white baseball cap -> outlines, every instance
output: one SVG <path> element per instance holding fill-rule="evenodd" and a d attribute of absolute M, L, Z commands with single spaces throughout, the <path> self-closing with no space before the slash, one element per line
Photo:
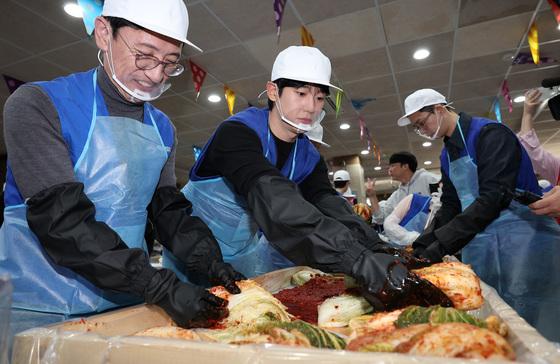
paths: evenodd
<path fill-rule="evenodd" d="M 347 170 L 339 170 L 335 172 L 333 177 L 333 181 L 350 181 L 350 176 Z"/>
<path fill-rule="evenodd" d="M 432 89 L 421 89 L 416 91 L 407 97 L 404 102 L 405 113 L 397 122 L 398 126 L 405 126 L 410 124 L 411 122 L 408 118 L 410 115 L 418 111 L 424 107 L 438 104 L 442 104 L 446 105 L 448 104 L 446 99 L 443 95 L 436 91 Z"/>
<path fill-rule="evenodd" d="M 330 83 L 331 71 L 331 64 L 329 59 L 317 48 L 305 46 L 290 46 L 279 53 L 273 65 L 271 76 L 271 80 L 275 81 L 282 78 L 328 86 L 343 91 L 339 88 Z"/>
<path fill-rule="evenodd" d="M 344 197 L 353 198 L 357 197 L 356 196 L 352 191 L 350 187 L 348 187 L 348 189 L 341 195 Z"/>
<path fill-rule="evenodd" d="M 151 31 L 174 39 L 189 45 L 202 52 L 202 50 L 187 39 L 187 33 L 189 25 L 188 11 L 183 0 L 105 0 L 102 13 L 101 15 L 106 16 L 122 18 Z"/>
<path fill-rule="evenodd" d="M 307 137 L 312 141 L 319 143 L 325 146 L 330 148 L 330 145 L 324 142 L 323 141 L 323 129 L 322 125 L 318 124 L 316 127 L 306 132 Z"/>

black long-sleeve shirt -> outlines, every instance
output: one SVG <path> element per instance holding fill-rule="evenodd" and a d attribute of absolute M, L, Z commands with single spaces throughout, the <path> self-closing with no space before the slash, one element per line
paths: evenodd
<path fill-rule="evenodd" d="M 479 196 L 464 212 L 456 190 L 448 175 L 442 170 L 443 191 L 442 198 L 442 207 L 438 212 L 431 227 L 416 241 L 425 246 L 435 242 L 448 254 L 455 254 L 499 216 L 500 212 L 509 206 L 511 198 L 503 194 L 504 187 L 515 189 L 521 161 L 521 147 L 514 133 L 503 124 L 494 123 L 484 126 L 481 130 L 476 145 L 476 161 L 478 176 Z M 452 135 L 443 139 L 451 162 L 459 158 L 464 145 L 459 129 L 463 130 L 463 135 L 467 136 L 472 119 L 468 114 L 461 113 L 458 125 Z"/>
<path fill-rule="evenodd" d="M 295 143 L 282 141 L 271 133 L 274 138 L 277 150 L 277 165 L 273 165 L 264 157 L 261 142 L 257 134 L 247 126 L 238 122 L 225 122 L 218 128 L 199 168 L 198 175 L 204 177 L 220 175 L 227 179 L 234 187 L 237 193 L 246 198 L 253 185 L 261 176 L 268 175 L 282 176 L 280 170 L 286 162 Z M 332 187 L 328 178 L 328 172 L 322 156 L 311 173 L 298 186 L 300 191 L 307 201 L 312 203 L 325 194 L 337 195 Z"/>

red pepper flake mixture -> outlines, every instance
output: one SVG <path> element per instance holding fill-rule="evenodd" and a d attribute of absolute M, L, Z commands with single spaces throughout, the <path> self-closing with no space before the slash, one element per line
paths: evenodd
<path fill-rule="evenodd" d="M 342 277 L 324 276 L 319 276 L 313 278 L 301 286 L 280 291 L 273 296 L 281 301 L 287 308 L 288 312 L 300 319 L 310 323 L 316 324 L 318 317 L 318 306 L 328 298 L 340 295 L 346 291 L 344 280 Z"/>

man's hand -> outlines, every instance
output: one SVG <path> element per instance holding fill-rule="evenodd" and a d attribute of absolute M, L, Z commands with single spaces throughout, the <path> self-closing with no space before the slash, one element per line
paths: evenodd
<path fill-rule="evenodd" d="M 371 198 L 372 196 L 376 196 L 375 186 L 376 180 L 377 179 L 367 178 L 367 180 L 365 184 L 365 190 L 366 196 Z"/>
<path fill-rule="evenodd" d="M 533 212 L 538 215 L 546 215 L 552 217 L 560 217 L 560 186 L 555 186 L 552 190 L 544 194 L 544 197 L 540 200 L 529 205 Z"/>

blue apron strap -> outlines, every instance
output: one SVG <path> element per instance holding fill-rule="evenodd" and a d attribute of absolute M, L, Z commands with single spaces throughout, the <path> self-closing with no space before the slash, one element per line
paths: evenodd
<path fill-rule="evenodd" d="M 96 122 L 97 112 L 97 68 L 93 73 L 92 77 L 93 89 L 93 96 L 92 117 L 89 130 L 88 135 L 81 154 L 74 166 L 74 172 L 76 172 L 87 153 L 94 128 Z"/>
<path fill-rule="evenodd" d="M 270 142 L 271 133 L 270 132 L 270 128 L 271 127 L 267 126 L 267 141 L 265 157 L 266 158 L 268 159 L 269 150 Z"/>
<path fill-rule="evenodd" d="M 294 151 L 291 163 L 289 179 L 293 181 L 293 177 L 295 170 L 296 159 L 298 147 L 299 138 L 296 138 L 296 142 L 295 144 Z"/>
<path fill-rule="evenodd" d="M 470 152 L 469 152 L 465 137 L 464 136 L 463 132 L 461 128 L 460 121 L 459 122 L 460 117 L 458 115 L 457 120 L 457 125 L 466 151 L 469 156 L 470 157 L 471 157 Z M 448 157 L 449 159 L 449 156 Z"/>

